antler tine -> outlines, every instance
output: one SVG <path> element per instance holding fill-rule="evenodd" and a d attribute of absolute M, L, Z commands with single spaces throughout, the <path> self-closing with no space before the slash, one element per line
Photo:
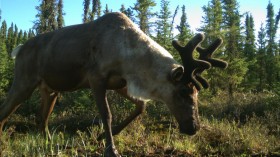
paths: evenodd
<path fill-rule="evenodd" d="M 193 55 L 194 50 L 196 49 L 198 44 L 202 42 L 204 39 L 204 35 L 202 34 L 198 34 L 190 40 L 185 47 L 182 46 L 178 43 L 179 42 L 174 40 L 172 43 L 174 47 L 179 53 L 182 59 L 191 59 Z M 184 64 L 184 62 L 187 60 L 182 60 Z"/>
<path fill-rule="evenodd" d="M 200 60 L 204 60 L 210 63 L 212 67 L 226 68 L 228 65 L 228 63 L 224 61 L 214 58 L 212 58 L 212 55 L 222 43 L 224 41 L 220 38 L 218 38 L 207 48 L 197 47 L 196 49 L 199 53 L 199 58 Z M 204 79 L 201 75 L 201 74 L 205 69 L 202 68 L 195 70 L 194 74 L 196 78 L 201 84 L 204 88 L 208 88 L 209 86 L 209 84 L 206 79 Z"/>
<path fill-rule="evenodd" d="M 212 65 L 210 66 L 216 67 L 223 68 L 223 69 L 227 67 L 228 65 L 228 63 L 224 61 L 214 58 L 212 58 L 213 53 L 217 50 L 218 47 L 222 44 L 223 40 L 220 38 L 216 39 L 208 48 L 197 47 L 196 49 L 199 53 L 200 54 L 199 59 L 204 60 L 210 63 Z"/>
<path fill-rule="evenodd" d="M 194 73 L 195 77 L 198 82 L 201 82 L 199 83 L 203 86 L 202 87 L 206 89 L 209 88 L 209 84 L 207 80 L 201 76 L 201 73 L 205 70 L 203 69 L 204 70 L 197 69 Z"/>
<path fill-rule="evenodd" d="M 193 54 L 194 51 L 197 47 L 204 39 L 204 35 L 202 34 L 198 34 L 190 40 L 185 47 L 182 47 L 177 41 L 173 41 L 172 44 L 174 47 L 179 53 L 181 57 L 183 64 L 185 70 L 183 78 L 182 78 L 185 83 L 190 82 L 192 82 L 197 89 L 198 90 L 202 89 L 201 88 L 200 85 L 200 81 L 196 79 L 194 74 L 195 74 L 196 69 L 209 69 L 211 65 L 206 61 L 194 59 Z"/>

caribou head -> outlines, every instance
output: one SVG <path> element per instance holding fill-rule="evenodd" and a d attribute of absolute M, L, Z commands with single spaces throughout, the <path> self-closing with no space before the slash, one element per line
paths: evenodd
<path fill-rule="evenodd" d="M 218 39 L 212 43 L 209 47 L 205 49 L 198 45 L 204 40 L 204 34 L 198 34 L 190 40 L 185 47 L 181 46 L 175 39 L 172 43 L 174 47 L 179 53 L 181 57 L 184 68 L 178 69 L 172 73 L 171 77 L 178 89 L 174 94 L 174 101 L 179 105 L 173 105 L 169 107 L 179 124 L 179 128 L 181 133 L 185 133 L 189 135 L 193 135 L 200 128 L 198 114 L 197 95 L 199 90 L 201 90 L 201 85 L 205 88 L 209 87 L 207 80 L 202 77 L 201 74 L 204 70 L 209 69 L 212 65 L 213 67 L 226 68 L 228 63 L 218 59 L 212 58 L 212 55 L 215 51 L 222 43 L 222 39 Z M 194 59 L 193 55 L 195 49 L 200 53 L 198 59 Z"/>

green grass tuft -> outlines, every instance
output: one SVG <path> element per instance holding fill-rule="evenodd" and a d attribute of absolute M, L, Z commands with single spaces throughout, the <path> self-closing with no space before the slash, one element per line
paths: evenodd
<path fill-rule="evenodd" d="M 124 156 L 230 156 L 275 156 L 280 155 L 280 108 L 278 104 L 280 98 L 270 93 L 262 93 L 258 94 L 237 94 L 235 98 L 231 101 L 217 97 L 210 98 L 211 101 L 207 101 L 202 98 L 200 102 L 201 130 L 194 136 L 186 136 L 179 133 L 177 129 L 177 124 L 173 117 L 169 114 L 168 110 L 159 103 L 153 103 L 148 105 L 147 112 L 131 124 L 117 136 L 115 136 L 115 144 L 120 153 Z M 98 116 L 82 111 L 85 114 L 74 114 L 73 109 L 70 113 L 63 113 L 64 117 L 58 112 L 54 113 L 50 121 L 52 140 L 46 140 L 38 133 L 34 124 L 34 116 L 27 117 L 17 114 L 13 115 L 8 122 L 1 138 L 0 148 L 2 156 L 32 156 L 36 157 L 55 156 L 63 157 L 70 156 L 102 156 L 105 145 L 104 141 L 97 141 L 97 138 L 103 131 L 102 125 L 96 125 L 98 120 Z M 128 104 L 124 100 L 125 106 L 113 109 L 118 118 L 113 120 L 115 125 L 117 123 L 127 115 L 127 111 L 132 111 Z M 123 117 L 121 113 L 126 113 Z"/>

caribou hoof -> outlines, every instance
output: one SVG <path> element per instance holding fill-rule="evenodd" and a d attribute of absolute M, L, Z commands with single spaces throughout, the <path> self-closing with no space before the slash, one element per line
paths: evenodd
<path fill-rule="evenodd" d="M 104 156 L 107 157 L 121 157 L 121 156 L 115 148 L 116 147 L 111 148 L 113 147 L 109 148 L 108 147 L 105 151 L 105 152 Z"/>

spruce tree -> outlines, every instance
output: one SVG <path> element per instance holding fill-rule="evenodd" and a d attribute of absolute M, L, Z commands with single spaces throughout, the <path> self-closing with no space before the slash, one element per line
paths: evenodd
<path fill-rule="evenodd" d="M 46 10 L 49 14 L 48 21 L 48 31 L 52 31 L 57 29 L 58 28 L 57 24 L 57 20 L 56 19 L 57 13 L 56 0 L 48 0 L 48 6 L 47 4 L 48 9 Z"/>
<path fill-rule="evenodd" d="M 124 5 L 125 4 L 122 4 L 120 10 L 120 12 L 124 13 L 127 17 L 129 17 L 134 23 L 135 21 L 134 14 L 132 9 L 131 8 L 127 8 L 127 10 Z"/>
<path fill-rule="evenodd" d="M 2 100 L 6 92 L 7 84 L 8 86 L 9 80 L 7 78 L 7 66 L 8 54 L 6 48 L 6 39 L 7 25 L 5 21 L 5 19 L 2 23 L 0 30 L 0 100 Z M 1 20 L 1 9 L 0 11 L 0 22 Z"/>
<path fill-rule="evenodd" d="M 222 5 L 220 0 L 211 0 L 208 4 L 202 7 L 203 13 L 204 11 L 204 15 L 202 18 L 202 26 L 197 30 L 205 33 L 205 39 L 203 43 L 202 42 L 202 46 L 207 47 L 219 37 L 224 39 L 224 36 L 222 28 L 223 20 L 223 16 Z M 207 73 L 203 73 L 203 75 L 207 75 L 207 79 L 208 77 L 210 85 L 211 83 L 210 90 L 212 94 L 216 94 L 220 91 L 219 90 L 223 89 L 227 86 L 227 82 L 220 81 L 222 80 L 226 80 L 227 76 L 220 69 L 214 68 L 212 68 L 207 71 Z M 223 44 L 220 49 L 217 50 L 214 55 L 218 57 L 219 58 L 225 58 L 223 48 L 224 44 Z M 224 79 L 218 79 L 220 80 L 214 79 L 217 77 L 222 78 Z"/>
<path fill-rule="evenodd" d="M 253 59 L 255 56 L 256 49 L 255 42 L 254 26 L 254 22 L 253 18 L 251 14 L 247 13 L 246 15 L 245 24 L 245 37 L 244 52 L 245 58 L 246 56 L 249 61 Z"/>
<path fill-rule="evenodd" d="M 168 50 L 172 49 L 171 48 L 171 31 L 170 33 L 171 28 L 171 24 L 170 20 L 172 16 L 171 17 L 171 13 L 169 9 L 169 1 L 165 0 L 161 0 L 161 9 L 158 15 L 157 16 L 158 21 L 157 19 L 156 23 L 157 27 L 156 30 L 157 32 L 156 37 L 156 41 L 161 45 Z"/>
<path fill-rule="evenodd" d="M 267 55 L 272 56 L 276 55 L 275 54 L 275 38 L 277 27 L 275 21 L 274 15 L 274 11 L 273 7 L 274 8 L 273 4 L 269 1 L 269 3 L 267 7 L 267 16 L 266 25 L 267 41 L 268 39 L 267 48 Z"/>
<path fill-rule="evenodd" d="M 38 11 L 36 18 L 38 18 L 35 22 L 34 20 L 34 25 L 33 27 L 36 31 L 37 34 L 39 34 L 47 32 L 52 31 L 58 28 L 57 20 L 56 19 L 57 15 L 57 11 L 56 2 L 55 0 L 42 0 L 41 4 L 38 6 L 36 6 L 36 8 Z"/>
<path fill-rule="evenodd" d="M 0 31 L 0 36 L 2 40 L 3 43 L 5 43 L 7 36 L 6 38 L 7 28 L 7 24 L 5 20 L 2 22 L 2 23 Z"/>
<path fill-rule="evenodd" d="M 258 47 L 257 54 L 257 61 L 258 77 L 257 77 L 259 81 L 257 90 L 260 91 L 264 90 L 266 88 L 267 84 L 266 77 L 267 79 L 266 72 L 266 38 L 266 34 L 265 29 L 262 22 L 261 27 L 258 33 L 258 38 L 257 43 Z"/>
<path fill-rule="evenodd" d="M 155 4 L 154 0 L 137 0 L 137 1 L 134 5 L 133 10 L 137 11 L 136 12 L 136 15 L 137 21 L 136 21 L 142 31 L 147 34 L 150 35 L 150 30 L 152 23 L 151 24 L 150 20 L 154 15 L 155 14 L 151 11 L 152 9 L 152 7 L 156 6 L 156 2 Z"/>
<path fill-rule="evenodd" d="M 20 45 L 18 44 L 23 44 L 23 32 L 24 31 L 20 30 L 17 36 L 17 39 L 16 46 Z"/>
<path fill-rule="evenodd" d="M 13 47 L 11 48 L 13 49 L 17 46 L 18 40 L 18 35 L 19 33 L 17 25 L 16 26 L 15 24 L 13 37 L 12 40 L 13 38 L 12 43 Z M 11 52 L 10 51 L 10 53 L 11 53 Z"/>
<path fill-rule="evenodd" d="M 64 27 L 64 17 L 62 17 L 66 14 L 64 13 L 63 12 L 63 0 L 59 0 L 57 6 L 58 13 L 57 18 L 57 26 L 59 30 L 61 28 Z"/>
<path fill-rule="evenodd" d="M 36 8 L 38 12 L 38 15 L 37 13 L 36 18 L 38 18 L 38 20 L 34 21 L 34 25 L 33 27 L 36 31 L 38 34 L 43 33 L 47 30 L 47 14 L 45 10 L 46 10 L 46 0 L 42 0 L 41 4 L 38 6 L 36 6 Z"/>
<path fill-rule="evenodd" d="M 177 28 L 179 32 L 178 37 L 177 37 L 181 44 L 184 45 L 190 40 L 193 35 L 190 29 L 190 26 L 187 21 L 187 16 L 185 8 L 185 5 L 183 5 L 182 8 L 182 14 L 181 18 L 180 25 L 177 26 L 176 28 Z"/>
<path fill-rule="evenodd" d="M 95 19 L 95 15 L 97 10 L 96 6 L 97 8 L 96 4 L 96 0 L 92 0 L 92 7 L 91 12 L 89 16 L 90 21 L 93 21 Z"/>
<path fill-rule="evenodd" d="M 277 45 L 275 39 L 276 34 L 277 32 L 278 24 L 279 20 L 277 15 L 275 21 L 274 12 L 274 8 L 273 4 L 269 1 L 269 3 L 267 7 L 267 11 L 266 30 L 267 37 L 266 56 L 266 62 L 268 62 L 271 64 L 267 64 L 266 67 L 266 72 L 267 80 L 269 85 L 269 89 L 272 90 L 274 85 L 274 84 L 278 82 L 277 78 L 278 76 L 278 71 L 277 64 L 279 61 L 277 56 L 276 58 L 277 52 Z"/>
<path fill-rule="evenodd" d="M 280 78 L 280 38 L 277 45 L 276 40 L 275 42 L 276 46 L 275 55 L 275 80 L 276 80 L 274 84 L 273 85 L 273 89 L 277 95 L 278 94 L 280 97 L 280 80 L 279 82 Z M 277 14 L 275 22 L 275 34 L 277 34 L 277 31 L 279 27 L 280 15 L 280 7 L 278 13 L 279 14 Z"/>
<path fill-rule="evenodd" d="M 254 22 L 253 18 L 251 14 L 247 13 L 246 15 L 245 22 L 245 36 L 244 51 L 244 55 L 248 64 L 248 71 L 245 77 L 244 84 L 246 88 L 246 89 L 251 90 L 256 88 L 258 80 L 257 79 L 257 67 L 255 66 L 256 60 L 256 50 L 255 41 L 254 26 Z"/>
<path fill-rule="evenodd" d="M 92 10 L 90 16 L 90 21 L 92 21 L 96 18 L 99 18 L 101 13 L 100 9 L 101 11 L 101 6 L 100 2 L 101 4 L 100 0 L 92 0 Z"/>
<path fill-rule="evenodd" d="M 221 37 L 225 36 L 223 34 L 222 28 L 223 20 L 223 16 L 222 5 L 220 0 L 211 0 L 208 4 L 202 7 L 202 9 L 205 15 L 201 18 L 203 19 L 202 22 L 203 23 L 202 27 L 197 30 L 203 32 L 206 34 L 206 39 L 204 43 L 202 44 L 207 45 L 214 41 L 217 36 Z"/>
<path fill-rule="evenodd" d="M 0 40 L 0 99 L 2 99 L 7 91 L 7 89 L 9 82 L 9 77 L 7 76 L 8 72 L 7 73 L 8 67 L 8 54 L 6 50 L 6 45 L 4 41 L 5 40 Z"/>
<path fill-rule="evenodd" d="M 171 26 L 170 30 L 172 37 L 173 40 L 173 34 L 174 36 L 173 30 L 175 22 L 175 19 L 177 15 L 179 8 L 179 4 L 176 8 L 172 17 Z"/>
<path fill-rule="evenodd" d="M 6 38 L 7 26 L 5 21 L 3 21 L 0 30 L 0 99 L 1 101 L 3 96 L 4 97 L 6 91 L 5 90 L 8 84 L 8 81 L 6 76 L 7 64 L 8 55 L 6 49 Z M 0 11 L 0 15 L 1 17 L 1 13 Z M 1 18 L 0 20 L 1 22 Z"/>
<path fill-rule="evenodd" d="M 16 36 L 14 35 L 18 33 L 17 32 L 17 27 L 12 23 L 7 32 L 7 26 L 5 21 L 3 21 L 2 24 L 0 31 L 1 32 L 0 37 L 0 97 L 2 98 L 5 94 L 7 91 L 9 86 L 10 86 L 12 78 L 13 78 L 13 62 L 9 56 L 16 43 L 17 34 Z M 16 28 L 16 30 L 13 29 Z"/>
<path fill-rule="evenodd" d="M 35 34 L 33 30 L 34 29 L 29 29 L 27 37 L 29 39 L 35 36 Z"/>
<path fill-rule="evenodd" d="M 103 12 L 105 14 L 111 13 L 110 12 L 110 11 L 108 7 L 108 4 L 106 4 L 105 9 Z"/>
<path fill-rule="evenodd" d="M 7 53 L 10 54 L 14 47 L 14 25 L 12 22 L 11 25 L 8 29 L 6 41 L 6 45 Z"/>
<path fill-rule="evenodd" d="M 85 23 L 89 21 L 88 17 L 89 13 L 90 0 L 84 0 L 83 4 L 84 6 L 83 21 L 83 23 Z"/>
<path fill-rule="evenodd" d="M 126 9 L 124 5 L 125 4 L 122 4 L 120 10 L 121 13 L 125 13 Z"/>
<path fill-rule="evenodd" d="M 101 1 L 100 0 L 97 0 L 97 18 L 101 17 L 101 8 L 102 10 Z"/>
<path fill-rule="evenodd" d="M 28 39 L 28 33 L 25 31 L 24 30 L 23 36 L 22 43 L 25 43 Z"/>
<path fill-rule="evenodd" d="M 245 73 L 246 75 L 247 69 L 247 63 L 243 57 L 242 59 L 242 43 L 241 28 L 241 24 L 240 20 L 241 16 L 239 12 L 239 6 L 236 0 L 223 0 L 223 25 L 223 29 L 226 30 L 225 37 L 225 49 L 224 53 L 225 53 L 230 66 L 227 68 L 226 72 L 226 76 L 225 80 L 229 81 L 228 82 L 227 88 L 230 98 L 233 97 L 234 90 L 241 89 L 236 87 L 241 83 L 242 83 Z"/>

